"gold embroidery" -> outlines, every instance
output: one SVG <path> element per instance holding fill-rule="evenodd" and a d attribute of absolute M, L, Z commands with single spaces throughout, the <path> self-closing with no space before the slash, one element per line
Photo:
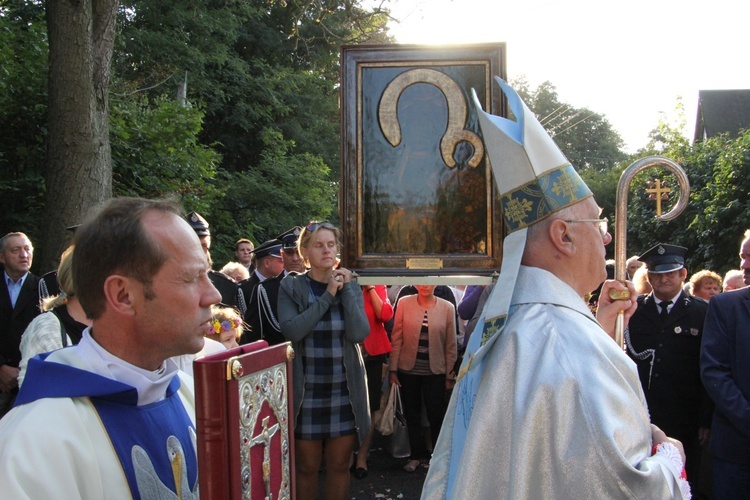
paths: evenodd
<path fill-rule="evenodd" d="M 576 175 L 575 179 L 568 171 L 564 171 L 560 176 L 557 182 L 554 183 L 552 190 L 555 194 L 564 198 L 567 200 L 572 201 L 577 199 L 577 194 L 580 188 L 581 179 Z"/>
<path fill-rule="evenodd" d="M 505 316 L 500 316 L 502 317 L 497 317 L 485 322 L 482 334 L 481 345 L 485 345 L 488 340 L 493 337 L 496 332 L 500 329 L 500 327 L 504 322 Z"/>
<path fill-rule="evenodd" d="M 509 220 L 518 223 L 520 223 L 526 219 L 528 212 L 532 210 L 533 203 L 527 199 L 520 200 L 515 198 L 509 200 L 505 208 L 505 217 Z"/>

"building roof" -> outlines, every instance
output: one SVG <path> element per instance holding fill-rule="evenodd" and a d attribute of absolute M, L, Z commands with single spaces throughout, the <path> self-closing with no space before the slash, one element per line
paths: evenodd
<path fill-rule="evenodd" d="M 725 132 L 733 137 L 737 137 L 742 129 L 750 127 L 750 89 L 739 89 L 735 90 L 700 90 L 694 139 L 695 143 Z"/>

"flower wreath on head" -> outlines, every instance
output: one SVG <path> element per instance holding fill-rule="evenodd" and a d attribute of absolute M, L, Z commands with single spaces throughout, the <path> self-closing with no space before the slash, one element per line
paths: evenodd
<path fill-rule="evenodd" d="M 209 334 L 216 335 L 237 329 L 242 323 L 242 320 L 238 317 L 233 317 L 228 319 L 221 321 L 215 318 L 212 323 L 212 328 Z"/>

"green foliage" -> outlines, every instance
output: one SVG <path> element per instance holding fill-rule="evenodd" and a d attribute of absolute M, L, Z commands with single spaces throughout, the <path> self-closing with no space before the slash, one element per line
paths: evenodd
<path fill-rule="evenodd" d="M 698 151 L 696 162 L 712 166 L 711 170 L 696 168 L 704 176 L 696 181 L 697 191 L 690 201 L 697 207 L 690 226 L 699 245 L 694 251 L 695 269 L 706 268 L 722 273 L 739 267 L 739 249 L 744 231 L 750 228 L 750 164 L 750 131 L 745 131 L 738 139 L 730 139 L 724 136 L 709 139 Z"/>
<path fill-rule="evenodd" d="M 588 169 L 580 171 L 580 175 L 592 192 L 599 206 L 602 207 L 602 216 L 608 218 L 614 225 L 614 219 L 616 203 L 616 191 L 618 182 L 622 172 L 626 166 L 624 162 L 602 171 L 593 169 Z"/>
<path fill-rule="evenodd" d="M 250 213 L 258 213 L 257 224 L 267 230 L 259 235 L 264 239 L 272 238 L 295 225 L 302 225 L 312 220 L 328 220 L 337 208 L 337 198 L 338 184 L 328 181 L 329 168 L 320 158 L 308 153 L 294 154 L 295 144 L 282 138 L 282 134 L 269 129 L 260 134 L 265 146 L 259 166 L 245 175 L 245 181 L 253 184 L 252 197 L 248 206 Z M 276 200 L 278 205 L 263 213 L 263 207 L 267 204 L 267 200 Z"/>
<path fill-rule="evenodd" d="M 535 89 L 531 89 L 524 77 L 511 83 L 528 107 L 533 112 L 592 191 L 597 202 L 603 208 L 602 215 L 610 220 L 613 228 L 616 203 L 616 189 L 621 173 L 627 165 L 628 156 L 622 151 L 623 141 L 604 116 L 584 108 L 576 108 L 569 104 L 561 101 L 554 86 L 548 81 L 541 84 Z M 614 245 L 609 245 L 608 252 L 611 258 L 614 253 Z"/>
<path fill-rule="evenodd" d="M 3 3 L 0 9 L 0 128 L 4 137 L 0 143 L 0 234 L 20 230 L 28 233 L 33 240 L 39 241 L 44 195 L 45 152 L 46 132 L 47 57 L 48 49 L 43 5 L 12 0 Z"/>
<path fill-rule="evenodd" d="M 328 218 L 337 211 L 335 195 L 339 175 L 340 135 L 338 97 L 339 53 L 342 43 L 385 42 L 386 11 L 362 9 L 359 1 L 339 0 L 320 2 L 282 0 L 233 0 L 222 2 L 124 0 L 119 25 L 119 48 L 115 54 L 115 71 L 131 91 L 138 89 L 151 97 L 170 91 L 187 80 L 187 101 L 200 101 L 205 114 L 200 143 L 210 144 L 222 157 L 214 184 L 223 196 L 199 212 L 212 224 L 212 255 L 217 265 L 230 259 L 234 243 L 238 237 L 249 237 L 257 243 L 274 237 L 290 227 L 315 218 Z"/>
<path fill-rule="evenodd" d="M 658 139 L 662 153 L 681 164 L 690 179 L 691 189 L 688 208 L 674 221 L 663 222 L 655 219 L 655 200 L 649 200 L 643 188 L 633 195 L 629 210 L 628 246 L 638 253 L 659 242 L 667 242 L 689 248 L 687 266 L 690 274 L 706 268 L 722 274 L 728 270 L 738 268 L 739 263 L 737 255 L 744 231 L 750 227 L 750 130 L 735 139 L 721 136 L 691 145 L 680 135 L 669 135 L 669 128 L 662 125 L 654 130 L 661 134 Z M 657 178 L 666 179 L 672 189 L 676 189 L 678 184 L 671 175 L 652 171 L 644 171 L 634 179 L 633 185 L 643 185 L 650 179 Z M 676 193 L 670 193 L 670 201 L 664 203 L 664 211 L 669 210 L 676 200 Z"/>
<path fill-rule="evenodd" d="M 214 178 L 219 157 L 215 151 L 198 143 L 197 136 L 201 129 L 203 114 L 198 107 L 181 107 L 177 102 L 160 97 L 151 105 L 146 97 L 117 100 L 110 110 L 110 134 L 112 145 L 113 191 L 118 196 L 158 197 L 177 193 L 185 205 L 204 213 L 219 194 L 209 182 Z"/>
<path fill-rule="evenodd" d="M 261 161 L 260 152 L 264 149 L 260 133 L 269 127 L 281 131 L 286 139 L 294 141 L 299 150 L 321 156 L 331 169 L 330 179 L 337 179 L 339 162 L 338 61 L 340 46 L 345 43 L 384 41 L 386 15 L 383 11 L 362 9 L 358 2 L 335 0 L 327 2 L 254 0 L 221 2 L 148 2 L 141 0 L 128 0 L 123 5 L 120 30 L 123 49 L 116 54 L 115 64 L 118 74 L 138 88 L 149 88 L 163 83 L 175 88 L 188 73 L 188 97 L 205 103 L 206 114 L 202 142 L 215 145 L 222 156 L 222 168 L 230 172 L 242 172 L 253 168 Z M 161 93 L 164 89 L 156 87 L 151 91 Z"/>
<path fill-rule="evenodd" d="M 328 180 L 330 170 L 321 158 L 309 153 L 294 153 L 295 145 L 284 139 L 281 133 L 267 128 L 261 135 L 264 147 L 260 155 L 261 160 L 258 166 L 246 172 L 224 172 L 220 181 L 224 190 L 221 202 L 210 215 L 216 219 L 208 219 L 212 226 L 216 224 L 220 230 L 213 233 L 212 255 L 217 267 L 233 258 L 234 242 L 241 237 L 248 237 L 258 244 L 275 237 L 293 226 L 305 224 L 311 220 L 330 220 L 337 209 L 337 185 Z"/>
<path fill-rule="evenodd" d="M 569 104 L 561 101 L 553 84 L 548 81 L 544 82 L 535 89 L 530 89 L 527 81 L 522 78 L 511 83 L 529 108 L 538 118 L 540 122 L 552 137 L 570 162 L 580 172 L 591 170 L 605 173 L 628 157 L 622 150 L 623 140 L 603 115 L 594 112 L 586 108 L 576 108 Z"/>
<path fill-rule="evenodd" d="M 112 68 L 115 76 L 109 98 L 115 194 L 154 196 L 179 193 L 187 210 L 197 210 L 211 222 L 216 259 L 228 257 L 236 237 L 245 236 L 261 241 L 308 220 L 336 216 L 339 158 L 338 57 L 342 43 L 386 43 L 386 10 L 362 8 L 360 1 L 340 0 L 325 2 L 273 0 L 231 0 L 220 2 L 122 0 Z M 44 4 L 36 0 L 6 0 L 0 7 L 0 123 L 7 139 L 0 146 L 0 223 L 9 229 L 23 229 L 33 235 L 43 216 L 45 163 L 47 80 L 47 46 Z M 167 96 L 187 81 L 187 102 L 201 104 L 183 108 Z"/>
<path fill-rule="evenodd" d="M 683 150 L 689 147 L 689 143 L 685 134 L 686 126 L 686 119 L 684 111 L 684 107 L 681 97 L 678 97 L 675 107 L 676 114 L 674 119 L 671 123 L 666 114 L 661 111 L 659 123 L 649 134 L 649 141 L 646 146 L 639 151 L 640 156 L 655 155 L 662 155 L 670 157 L 671 151 Z"/>

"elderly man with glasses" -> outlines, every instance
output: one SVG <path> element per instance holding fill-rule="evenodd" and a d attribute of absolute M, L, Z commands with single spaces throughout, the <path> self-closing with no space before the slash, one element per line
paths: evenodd
<path fill-rule="evenodd" d="M 609 281 L 604 283 L 596 319 L 582 298 L 606 279 L 605 247 L 612 239 L 590 190 L 512 88 L 498 79 L 516 121 L 484 113 L 475 97 L 482 132 L 500 194 L 508 236 L 503 241 L 503 260 L 499 277 L 468 344 L 421 496 L 425 499 L 546 498 L 681 498 L 689 494 L 687 482 L 680 478 L 684 459 L 680 444 L 652 425 L 635 366 L 609 335 L 619 311 L 625 311 L 626 321 L 635 310 L 635 300 L 614 301 L 608 292 L 626 288 L 621 282 Z"/>

